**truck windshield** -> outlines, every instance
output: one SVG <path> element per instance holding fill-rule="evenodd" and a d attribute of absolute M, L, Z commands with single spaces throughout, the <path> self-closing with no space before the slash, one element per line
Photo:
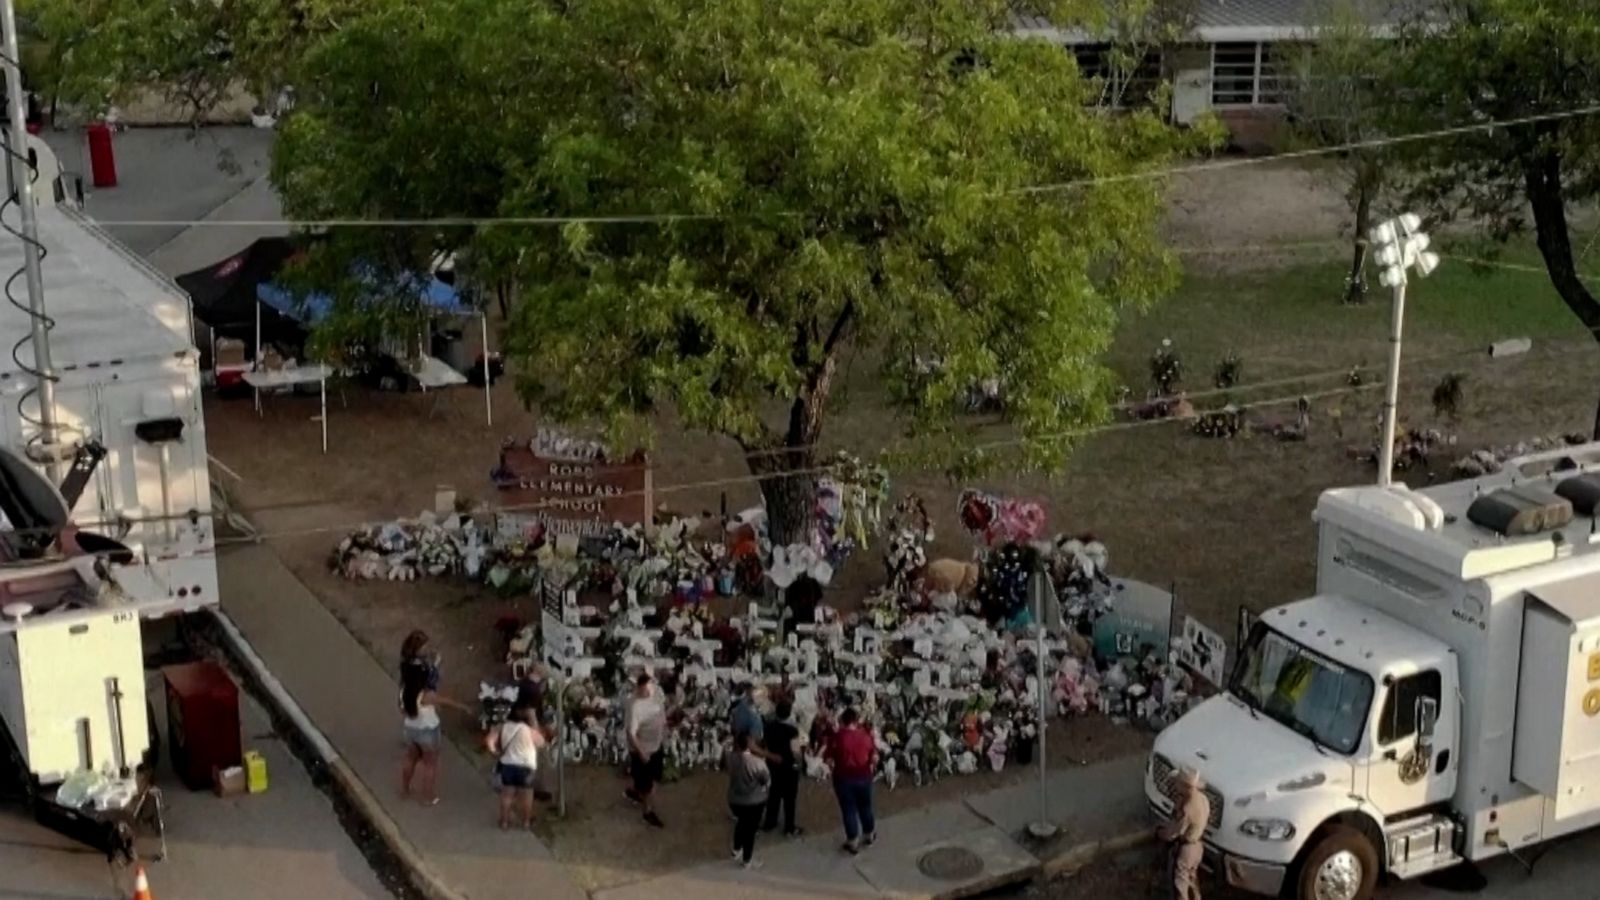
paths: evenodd
<path fill-rule="evenodd" d="M 1258 622 L 1252 629 L 1233 674 L 1230 690 L 1249 706 L 1331 750 L 1348 755 L 1357 749 L 1375 689 L 1371 677 L 1362 672 L 1345 668 Z"/>

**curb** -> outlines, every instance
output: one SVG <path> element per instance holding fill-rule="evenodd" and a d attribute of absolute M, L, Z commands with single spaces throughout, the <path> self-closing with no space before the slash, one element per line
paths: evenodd
<path fill-rule="evenodd" d="M 1041 860 L 1040 877 L 1045 880 L 1073 874 L 1097 860 L 1101 855 L 1119 852 L 1154 842 L 1153 833 L 1149 828 L 1075 845 L 1069 847 L 1047 859 Z"/>
<path fill-rule="evenodd" d="M 342 758 L 271 672 L 230 618 L 218 607 L 212 607 L 211 613 L 235 663 L 246 669 L 253 680 L 259 685 L 276 712 L 293 725 L 327 769 L 334 783 L 377 834 L 388 849 L 405 869 L 414 888 L 428 900 L 470 900 L 466 896 L 444 882 L 360 778 Z"/>

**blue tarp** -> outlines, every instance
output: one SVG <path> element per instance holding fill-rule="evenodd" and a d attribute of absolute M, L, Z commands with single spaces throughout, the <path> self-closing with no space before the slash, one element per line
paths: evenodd
<path fill-rule="evenodd" d="M 281 286 L 264 281 L 257 285 L 256 294 L 258 300 L 280 313 L 305 325 L 314 325 L 328 316 L 332 309 L 333 299 L 328 294 L 315 293 L 302 297 L 297 297 Z M 413 283 L 396 285 L 396 294 L 416 289 L 417 299 L 437 313 L 466 314 L 476 312 L 467 305 L 455 288 L 434 277 L 421 290 L 421 278 L 407 279 Z"/>

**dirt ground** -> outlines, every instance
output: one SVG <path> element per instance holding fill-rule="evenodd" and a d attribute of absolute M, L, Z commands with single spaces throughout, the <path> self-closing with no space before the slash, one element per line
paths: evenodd
<path fill-rule="evenodd" d="M 445 691 L 471 702 L 479 679 L 501 675 L 494 624 L 502 616 L 530 617 L 533 607 L 461 583 L 349 583 L 328 572 L 327 556 L 351 523 L 411 515 L 432 505 L 435 487 L 449 485 L 465 496 L 492 501 L 488 478 L 502 436 L 529 436 L 535 421 L 503 382 L 494 391 L 495 425 L 485 425 L 482 393 L 464 388 L 445 394 L 432 416 L 433 395 L 380 395 L 351 390 L 330 396 L 329 453 L 319 453 L 314 397 L 269 397 L 259 419 L 248 400 L 207 400 L 209 452 L 240 477 L 227 486 L 286 561 L 382 662 L 392 663 L 404 633 L 419 626 L 444 650 Z M 1180 607 L 1232 638 L 1238 606 L 1260 609 L 1311 589 L 1314 575 L 1312 509 L 1320 490 L 1371 478 L 1371 471 L 1346 453 L 1366 429 L 1347 424 L 1376 413 L 1378 397 L 1371 392 L 1315 408 L 1309 441 L 1285 444 L 1268 438 L 1207 440 L 1171 423 L 1106 432 L 1087 440 L 1064 471 L 1048 476 L 994 477 L 973 486 L 1044 500 L 1055 531 L 1091 530 L 1108 545 L 1113 573 L 1176 588 Z M 589 888 L 606 886 L 723 854 L 726 841 L 721 777 L 704 774 L 666 788 L 661 808 L 673 827 L 648 841 L 638 840 L 639 823 L 621 799 L 621 783 L 613 771 L 580 766 L 572 775 L 570 819 L 548 829 L 557 853 L 577 866 Z M 1254 167 L 1180 180 L 1168 229 L 1175 245 L 1197 249 L 1317 241 L 1337 234 L 1342 200 L 1299 169 Z M 1462 449 L 1590 427 L 1600 354 L 1575 352 L 1570 343 L 1559 352 L 1536 351 L 1473 376 L 1463 417 L 1453 428 Z M 1246 382 L 1346 366 L 1352 358 L 1381 359 L 1385 334 L 1372 314 L 1348 329 L 1208 335 L 1206 321 L 1193 320 L 1186 347 L 1218 355 L 1237 340 L 1250 362 Z M 730 510 L 753 504 L 757 495 L 749 483 L 705 484 L 747 475 L 732 443 L 676 430 L 665 424 L 656 455 L 658 501 L 687 512 L 715 508 L 724 489 Z M 1053 763 L 1093 761 L 1142 750 L 1146 736 L 1090 718 L 1062 724 L 1050 735 Z M 896 472 L 895 492 L 920 492 L 936 519 L 937 553 L 965 558 L 972 548 L 954 518 L 958 486 L 937 475 Z M 868 452 L 884 431 L 870 373 L 849 372 L 849 408 L 828 425 L 831 442 Z M 990 787 L 1022 775 L 1009 771 L 882 793 L 884 812 Z M 1196 277 L 1216 278 L 1281 264 L 1282 257 L 1262 250 L 1241 255 L 1194 253 Z M 880 577 L 877 547 L 858 554 L 836 580 L 834 596 L 841 604 Z M 1112 363 L 1142 389 L 1146 328 L 1134 322 Z M 1420 366 L 1405 382 L 1404 409 L 1425 410 L 1439 367 Z M 832 828 L 831 802 L 814 786 L 801 801 L 805 826 Z M 1414 340 L 1419 357 L 1461 346 L 1461 338 L 1423 328 Z M 466 746 L 476 746 L 468 722 L 451 720 L 451 732 Z"/>

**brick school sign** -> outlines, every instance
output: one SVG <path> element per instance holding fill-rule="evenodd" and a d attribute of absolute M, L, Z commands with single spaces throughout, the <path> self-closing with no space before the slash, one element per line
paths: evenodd
<path fill-rule="evenodd" d="M 648 522 L 652 502 L 650 465 L 642 452 L 615 462 L 597 445 L 542 431 L 532 442 L 507 441 L 502 444 L 498 464 L 490 475 L 498 490 L 498 505 L 505 509 L 498 516 L 500 530 L 526 533 L 535 524 L 542 525 L 549 535 L 602 536 L 615 521 L 627 525 Z"/>

